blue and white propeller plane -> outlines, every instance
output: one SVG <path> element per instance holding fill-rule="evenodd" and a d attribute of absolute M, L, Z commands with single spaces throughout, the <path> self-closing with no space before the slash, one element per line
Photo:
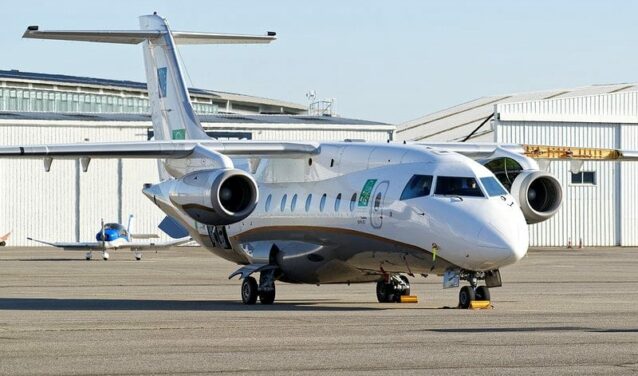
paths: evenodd
<path fill-rule="evenodd" d="M 147 158 L 161 160 L 161 182 L 144 186 L 143 193 L 156 205 L 185 228 L 196 241 L 216 255 L 241 266 L 230 277 L 239 275 L 242 280 L 241 297 L 245 304 L 274 303 L 276 282 L 320 284 L 375 283 L 378 302 L 396 301 L 411 292 L 407 275 L 443 275 L 444 287 L 457 287 L 461 279 L 468 282 L 459 291 L 459 307 L 469 308 L 474 300 L 489 300 L 490 288 L 501 286 L 500 269 L 523 259 L 528 249 L 528 224 L 546 221 L 557 212 L 562 200 L 562 189 L 557 179 L 539 167 L 536 159 L 636 159 L 638 153 L 613 150 L 590 150 L 511 144 L 442 143 L 286 142 L 218 141 L 207 137 L 193 109 L 176 54 L 176 44 L 269 43 L 276 39 L 274 33 L 257 36 L 170 31 L 166 20 L 154 14 L 140 17 L 141 30 L 109 31 L 40 31 L 36 25 L 28 28 L 23 37 L 109 43 L 142 44 L 155 141 L 48 145 L 23 145 L 0 147 L 0 158 L 42 158 L 46 170 L 54 159 L 79 159 L 85 167 L 92 158 Z"/>
<path fill-rule="evenodd" d="M 135 216 L 129 215 L 128 228 L 118 223 L 107 223 L 101 222 L 101 229 L 96 235 L 96 242 L 51 242 L 34 239 L 30 237 L 26 239 L 51 246 L 73 251 L 87 251 L 85 255 L 85 260 L 91 260 L 93 256 L 93 251 L 101 251 L 103 260 L 107 261 L 110 257 L 109 251 L 115 251 L 121 249 L 128 249 L 134 252 L 135 258 L 138 261 L 142 259 L 142 251 L 150 249 L 155 250 L 165 249 L 190 242 L 193 239 L 189 236 L 167 242 L 160 243 L 146 242 L 136 242 L 132 239 L 143 239 L 160 238 L 155 234 L 138 234 L 134 233 Z"/>

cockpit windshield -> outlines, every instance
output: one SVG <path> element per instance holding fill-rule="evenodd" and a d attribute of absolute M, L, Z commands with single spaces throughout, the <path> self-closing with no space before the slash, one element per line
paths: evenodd
<path fill-rule="evenodd" d="M 117 231 L 118 234 L 122 235 L 126 235 L 127 232 L 125 227 L 118 223 L 107 223 L 104 225 L 104 229 L 107 230 L 113 230 Z"/>
<path fill-rule="evenodd" d="M 489 197 L 507 195 L 508 193 L 504 188 L 497 180 L 495 177 L 484 177 L 480 179 Z"/>
<path fill-rule="evenodd" d="M 428 196 L 430 193 L 433 177 L 430 175 L 414 175 L 409 181 L 403 191 L 401 195 L 400 200 L 404 200 L 426 196 Z"/>
<path fill-rule="evenodd" d="M 475 197 L 485 197 L 478 185 L 476 179 L 472 177 L 456 177 L 441 176 L 437 177 L 435 194 L 440 195 L 466 196 Z"/>

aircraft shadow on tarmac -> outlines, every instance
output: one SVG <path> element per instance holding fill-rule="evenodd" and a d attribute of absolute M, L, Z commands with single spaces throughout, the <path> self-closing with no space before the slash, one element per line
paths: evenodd
<path fill-rule="evenodd" d="M 0 310 L 19 310 L 84 311 L 371 311 L 384 309 L 383 305 L 379 307 L 333 306 L 320 306 L 319 303 L 328 304 L 340 304 L 337 302 L 299 301 L 281 301 L 272 305 L 264 305 L 258 304 L 250 306 L 244 305 L 240 301 L 228 300 L 142 300 L 120 299 L 66 299 L 44 298 L 0 298 Z"/>
<path fill-rule="evenodd" d="M 454 328 L 432 329 L 425 329 L 424 331 L 443 333 L 504 333 L 527 332 L 553 332 L 574 331 L 598 333 L 633 333 L 638 332 L 638 328 L 606 329 L 572 326 L 548 326 L 544 327 L 501 327 L 469 328 Z"/>

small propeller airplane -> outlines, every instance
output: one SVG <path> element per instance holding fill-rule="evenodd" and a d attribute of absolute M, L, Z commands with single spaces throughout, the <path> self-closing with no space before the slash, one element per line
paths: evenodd
<path fill-rule="evenodd" d="M 142 250 L 149 249 L 159 250 L 187 243 L 192 240 L 190 236 L 163 243 L 144 243 L 131 241 L 134 239 L 145 239 L 160 238 L 155 234 L 134 234 L 134 227 L 135 219 L 134 215 L 129 215 L 128 228 L 118 223 L 106 223 L 102 220 L 101 225 L 101 229 L 96 235 L 96 242 L 50 242 L 34 239 L 30 237 L 26 239 L 48 245 L 73 251 L 87 250 L 85 257 L 86 260 L 91 260 L 93 256 L 92 251 L 102 251 L 102 257 L 106 262 L 110 257 L 109 250 L 115 251 L 119 249 L 129 249 L 135 253 L 135 260 L 142 260 Z"/>
<path fill-rule="evenodd" d="M 11 231 L 0 237 L 0 247 L 5 246 L 12 231 Z"/>

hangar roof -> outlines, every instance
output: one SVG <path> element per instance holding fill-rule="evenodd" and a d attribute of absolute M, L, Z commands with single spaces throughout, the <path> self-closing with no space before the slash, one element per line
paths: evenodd
<path fill-rule="evenodd" d="M 352 119 L 339 117 L 323 116 L 293 115 L 243 115 L 221 114 L 208 114 L 204 115 L 197 115 L 201 123 L 229 123 L 236 124 L 240 123 L 253 124 L 306 124 L 325 125 L 329 126 L 336 125 L 351 125 L 391 127 L 391 125 L 384 123 L 358 119 Z M 85 121 L 108 122 L 151 122 L 150 114 L 105 113 L 69 113 L 47 112 L 0 112 L 0 120 L 33 120 L 56 121 Z"/>
<path fill-rule="evenodd" d="M 468 135 L 493 113 L 495 104 L 541 100 L 559 98 L 565 98 L 614 93 L 638 91 L 638 84 L 614 84 L 594 85 L 570 89 L 561 89 L 512 94 L 483 97 L 455 106 L 397 125 L 396 140 L 411 140 L 460 141 Z M 475 133 L 471 140 L 476 141 L 493 141 L 493 133 L 489 124 L 485 124 L 480 130 Z"/>
<path fill-rule="evenodd" d="M 92 87 L 100 87 L 121 88 L 146 92 L 147 86 L 145 82 L 139 82 L 124 80 L 119 80 L 67 75 L 29 72 L 24 72 L 17 70 L 0 70 L 0 80 L 31 81 L 46 83 L 58 83 Z M 306 106 L 290 102 L 235 93 L 194 88 L 188 88 L 189 92 L 192 94 L 232 101 L 264 104 L 274 106 L 280 106 L 292 108 L 299 110 L 306 110 Z"/>

